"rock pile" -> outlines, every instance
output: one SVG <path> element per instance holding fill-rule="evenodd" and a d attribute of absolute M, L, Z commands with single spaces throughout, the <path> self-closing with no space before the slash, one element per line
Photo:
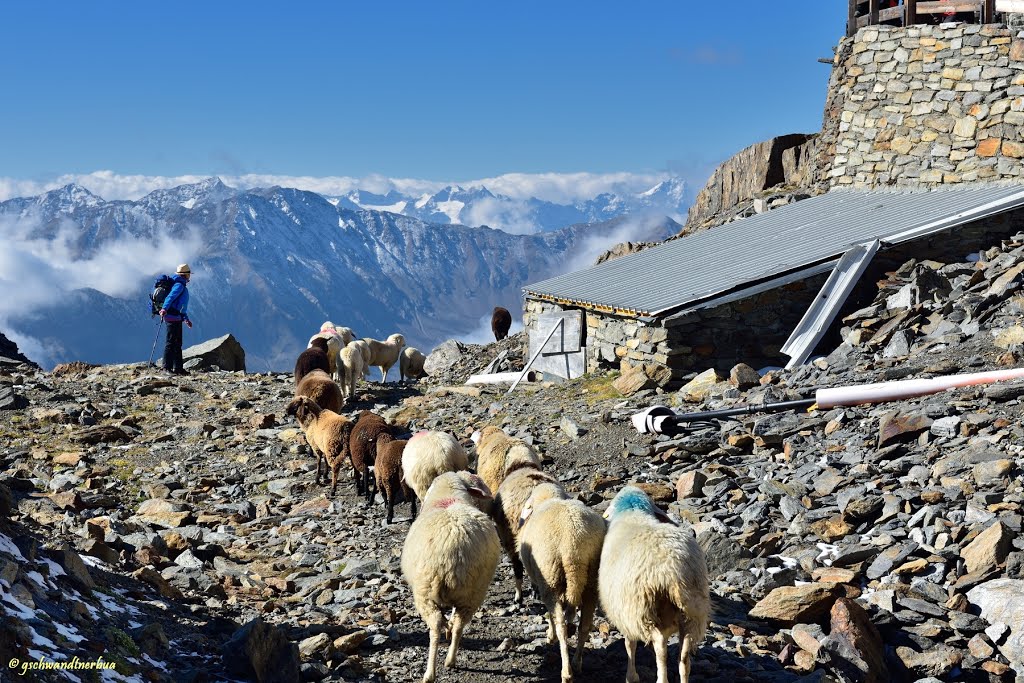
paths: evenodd
<path fill-rule="evenodd" d="M 637 483 L 674 516 L 691 524 L 708 556 L 714 604 L 713 624 L 693 663 L 694 681 L 1012 681 L 1024 671 L 1024 538 L 1023 531 L 1024 383 L 995 384 L 873 406 L 750 415 L 713 422 L 675 437 L 637 434 L 627 418 L 653 402 L 699 411 L 799 398 L 820 387 L 1006 367 L 1019 357 L 1024 239 L 1023 235 L 982 253 L 978 262 L 947 264 L 909 262 L 883 283 L 875 303 L 847 318 L 843 344 L 828 356 L 790 372 L 736 367 L 729 378 L 705 372 L 677 391 L 649 376 L 625 398 L 614 374 L 561 383 L 532 383 L 508 396 L 502 386 L 460 384 L 506 351 L 495 372 L 521 368 L 523 336 L 481 347 L 450 342 L 436 354 L 430 380 L 406 385 L 365 383 L 345 413 L 374 408 L 406 432 L 430 427 L 450 431 L 468 445 L 472 430 L 493 423 L 537 446 L 550 470 L 581 500 L 601 510 L 623 484 Z M 0 370 L 0 388 L 15 388 L 27 406 L 0 412 L 0 619 L 0 654 L 26 661 L 105 658 L 130 680 L 199 680 L 202 675 L 259 679 L 353 681 L 418 681 L 428 642 L 397 563 L 408 526 L 408 505 L 397 506 L 395 523 L 386 526 L 382 504 L 367 508 L 345 478 L 334 500 L 314 481 L 314 465 L 298 427 L 283 415 L 293 390 L 291 375 L 214 371 L 171 380 L 139 365 L 88 367 L 48 374 L 25 364 Z M 559 667 L 537 600 L 513 604 L 511 569 L 505 563 L 461 650 L 465 669 L 443 673 L 447 681 L 557 679 Z M 583 675 L 596 682 L 621 680 L 626 661 L 621 637 L 599 616 Z M 654 657 L 644 649 L 639 670 L 645 681 L 653 677 Z"/>

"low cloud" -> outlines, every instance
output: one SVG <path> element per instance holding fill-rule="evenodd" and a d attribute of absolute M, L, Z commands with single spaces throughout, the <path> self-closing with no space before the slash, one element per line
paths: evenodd
<path fill-rule="evenodd" d="M 61 303 L 73 290 L 91 288 L 114 298 L 124 298 L 136 295 L 150 286 L 154 275 L 167 269 L 168 265 L 191 260 L 200 252 L 201 236 L 197 229 L 191 230 L 184 239 L 173 239 L 163 234 L 155 239 L 124 238 L 106 243 L 84 256 L 76 245 L 81 229 L 69 220 L 61 223 L 53 236 L 43 234 L 36 219 L 0 219 L 0 240 L 5 246 L 0 252 L 0 290 L 15 295 L 0 297 L 0 327 L 28 357 L 45 364 L 59 354 L 59 349 L 47 349 L 41 343 L 18 330 L 13 321 L 31 317 L 36 311 Z"/>
<path fill-rule="evenodd" d="M 491 313 L 478 319 L 475 326 L 466 332 L 454 335 L 454 338 L 464 343 L 484 345 L 495 342 L 494 334 L 491 328 Z M 517 333 L 523 329 L 522 320 L 513 313 L 513 320 L 508 334 L 511 336 Z"/>
<path fill-rule="evenodd" d="M 461 222 L 468 225 L 479 226 L 485 225 L 512 234 L 531 234 L 537 231 L 537 225 L 526 205 L 494 198 L 485 198 L 470 204 L 460 215 Z"/>
<path fill-rule="evenodd" d="M 645 216 L 631 216 L 626 218 L 621 225 L 608 234 L 587 236 L 576 248 L 574 255 L 560 272 L 552 275 L 564 274 L 586 269 L 594 266 L 598 257 L 619 243 L 648 241 L 654 238 L 662 239 L 664 235 L 659 234 L 655 235 L 655 228 L 664 219 L 660 216 L 649 215 Z"/>
<path fill-rule="evenodd" d="M 225 184 L 241 189 L 276 186 L 301 189 L 327 195 L 344 195 L 358 188 L 383 195 L 392 189 L 411 196 L 435 193 L 447 185 L 470 187 L 484 186 L 496 193 L 519 199 L 534 197 L 548 201 L 565 204 L 588 199 L 605 192 L 624 194 L 640 192 L 667 178 L 667 173 L 605 173 L 555 173 L 533 174 L 511 173 L 489 178 L 445 182 L 406 178 L 390 178 L 376 174 L 362 177 L 336 176 L 295 176 L 264 174 L 250 174 L 231 176 L 219 176 Z M 0 178 L 0 201 L 15 197 L 34 196 L 73 183 L 79 184 L 106 200 L 136 200 L 155 190 L 200 182 L 210 174 L 191 174 L 172 176 L 126 175 L 105 170 L 84 174 L 66 174 L 47 180 L 29 180 L 13 178 Z"/>

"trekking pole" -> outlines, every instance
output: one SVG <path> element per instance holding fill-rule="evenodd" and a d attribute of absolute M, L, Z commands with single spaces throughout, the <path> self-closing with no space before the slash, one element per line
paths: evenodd
<path fill-rule="evenodd" d="M 157 326 L 150 357 L 149 358 L 149 366 L 154 366 L 153 361 L 153 357 L 155 353 L 155 349 L 159 336 L 160 330 L 162 327 L 163 322 L 163 318 L 161 317 Z"/>

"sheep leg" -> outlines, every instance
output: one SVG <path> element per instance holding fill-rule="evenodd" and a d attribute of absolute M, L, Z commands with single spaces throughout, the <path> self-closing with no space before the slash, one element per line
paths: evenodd
<path fill-rule="evenodd" d="M 339 458 L 331 465 L 332 469 L 332 480 L 331 497 L 334 497 L 336 492 L 339 471 L 341 463 Z"/>
<path fill-rule="evenodd" d="M 548 629 L 546 635 L 547 643 L 552 644 L 556 642 L 557 636 L 553 611 L 549 610 L 545 614 L 548 625 Z"/>
<path fill-rule="evenodd" d="M 429 631 L 429 644 L 427 664 L 423 679 L 423 683 L 432 683 L 436 677 L 436 662 L 441 634 L 442 630 L 447 627 L 446 620 L 441 610 L 437 609 L 437 605 L 430 605 L 427 613 L 423 615 L 424 620 L 427 624 Z"/>
<path fill-rule="evenodd" d="M 560 599 L 554 606 L 554 624 L 558 639 L 561 658 L 561 677 L 562 683 L 570 683 L 573 679 L 568 644 L 568 637 L 566 619 L 566 603 Z"/>
<path fill-rule="evenodd" d="M 651 632 L 651 636 L 652 646 L 655 652 L 657 667 L 657 683 L 668 683 L 668 637 L 661 629 L 655 628 Z"/>
<path fill-rule="evenodd" d="M 417 516 L 417 498 L 415 494 L 409 496 L 411 511 L 411 515 L 414 520 Z"/>
<path fill-rule="evenodd" d="M 370 477 L 370 467 L 364 464 L 364 480 L 366 483 L 366 489 L 367 507 L 372 506 L 376 496 L 376 476 Z"/>
<path fill-rule="evenodd" d="M 318 485 L 321 483 L 321 464 L 324 460 L 324 456 L 322 452 L 315 447 L 311 445 L 312 450 L 317 459 L 316 465 L 317 465 L 315 481 L 315 484 Z"/>
<path fill-rule="evenodd" d="M 515 583 L 515 603 L 522 606 L 523 600 L 524 567 L 521 560 L 516 552 L 511 552 L 510 558 L 513 568 Z"/>
<path fill-rule="evenodd" d="M 469 608 L 456 609 L 452 620 L 451 641 L 445 663 L 446 668 L 452 669 L 455 668 L 455 661 L 462 635 L 466 625 L 471 619 L 475 609 Z"/>
<path fill-rule="evenodd" d="M 686 633 L 682 638 L 680 642 L 680 658 L 679 667 L 680 683 L 688 683 L 690 670 L 690 658 L 693 647 L 693 637 L 682 629 L 680 631 L 681 634 Z"/>
<path fill-rule="evenodd" d="M 629 638 L 625 638 L 625 646 L 628 658 L 626 679 L 627 683 L 639 683 L 639 676 L 636 670 L 635 661 L 636 655 L 637 641 Z"/>
<path fill-rule="evenodd" d="M 387 507 L 387 514 L 386 518 L 387 524 L 392 524 L 394 505 L 394 493 L 388 493 L 389 487 L 385 486 L 380 487 L 383 500 Z"/>
<path fill-rule="evenodd" d="M 579 627 L 577 633 L 577 645 L 573 665 L 575 670 L 582 671 L 582 659 L 585 646 L 589 639 L 589 634 L 592 629 L 597 605 L 597 590 L 584 592 L 582 603 L 580 610 L 580 618 Z"/>

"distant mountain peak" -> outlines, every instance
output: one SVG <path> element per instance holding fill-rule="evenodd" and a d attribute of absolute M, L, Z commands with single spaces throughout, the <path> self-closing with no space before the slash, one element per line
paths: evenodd
<path fill-rule="evenodd" d="M 77 183 L 70 183 L 62 187 L 51 191 L 40 196 L 45 201 L 55 201 L 68 208 L 73 208 L 81 206 L 94 206 L 105 202 L 102 198 L 96 195 L 83 186 Z"/>

